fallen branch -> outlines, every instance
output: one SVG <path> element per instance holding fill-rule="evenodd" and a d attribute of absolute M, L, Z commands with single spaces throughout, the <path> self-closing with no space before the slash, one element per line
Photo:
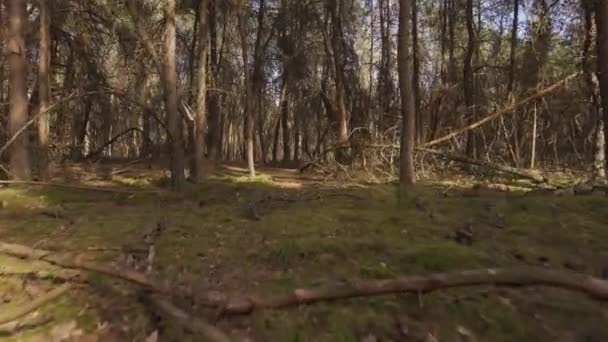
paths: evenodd
<path fill-rule="evenodd" d="M 579 292 L 600 300 L 608 300 L 608 281 L 590 276 L 577 273 L 534 267 L 485 269 L 456 272 L 438 273 L 425 276 L 403 276 L 398 278 L 381 280 L 357 280 L 334 286 L 298 289 L 289 294 L 266 298 L 250 296 L 241 296 L 231 297 L 223 293 L 211 292 L 194 295 L 180 288 L 171 288 L 155 283 L 143 274 L 131 271 L 115 270 L 105 266 L 73 259 L 53 257 L 47 251 L 35 250 L 25 246 L 0 242 L 0 253 L 19 257 L 46 261 L 56 266 L 99 273 L 124 280 L 161 294 L 179 294 L 195 300 L 199 304 L 220 309 L 225 314 L 249 314 L 257 310 L 282 308 L 334 300 L 402 293 L 427 293 L 441 289 L 470 286 L 486 285 L 507 286 L 550 286 Z"/>
<path fill-rule="evenodd" d="M 61 296 L 71 288 L 71 284 L 66 283 L 54 289 L 30 302 L 26 304 L 18 306 L 12 310 L 4 309 L 0 315 L 0 325 L 2 325 L 18 319 L 34 311 Z"/>
<path fill-rule="evenodd" d="M 172 293 L 172 289 L 157 283 L 149 279 L 144 275 L 137 272 L 126 270 L 118 270 L 92 262 L 83 261 L 78 258 L 61 257 L 52 255 L 50 251 L 34 249 L 22 245 L 5 243 L 0 241 L 0 253 L 23 259 L 36 260 L 40 260 L 59 267 L 98 273 L 120 279 L 154 291 L 159 293 L 166 294 Z"/>
<path fill-rule="evenodd" d="M 379 280 L 363 280 L 355 281 L 342 285 L 308 289 L 297 289 L 289 294 L 268 299 L 263 299 L 248 297 L 225 300 L 223 304 L 224 314 L 248 314 L 254 311 L 265 309 L 283 308 L 292 306 L 305 305 L 326 301 L 402 293 L 427 293 L 441 289 L 470 286 L 483 285 L 518 286 L 535 286 L 542 285 L 567 289 L 583 293 L 600 300 L 608 300 L 608 281 L 576 273 L 550 270 L 536 267 L 526 267 L 507 269 L 487 269 L 433 274 L 426 276 L 405 276 L 393 279 Z"/>
<path fill-rule="evenodd" d="M 141 133 L 145 140 L 146 139 L 147 139 L 143 130 L 137 127 L 133 127 L 126 129 L 119 133 L 103 144 L 97 149 L 93 151 L 92 151 L 85 156 L 84 155 L 83 160 L 87 160 L 91 158 L 96 156 L 101 153 L 109 146 L 116 142 L 117 140 L 126 135 L 132 132 L 137 132 Z M 148 141 L 150 141 L 151 142 L 152 141 L 148 139 Z"/>
<path fill-rule="evenodd" d="M 444 136 L 418 146 L 421 147 L 429 147 L 449 140 L 472 129 L 476 128 L 486 123 L 510 112 L 527 103 L 538 99 L 560 88 L 576 77 L 580 73 L 576 72 L 568 76 L 562 80 L 551 85 L 521 100 L 502 109 L 476 122 L 468 125 Z"/>
<path fill-rule="evenodd" d="M 198 336 L 204 337 L 207 340 L 213 342 L 229 342 L 231 340 L 226 334 L 210 323 L 207 322 L 200 318 L 193 317 L 170 302 L 157 295 L 148 295 L 145 299 L 160 315 L 168 318 L 184 328 L 189 332 Z"/>
<path fill-rule="evenodd" d="M 0 184 L 13 185 L 25 185 L 44 186 L 57 187 L 61 188 L 78 190 L 99 192 L 118 193 L 128 194 L 141 193 L 161 193 L 163 190 L 133 190 L 121 188 L 109 188 L 88 186 L 76 185 L 60 183 L 49 182 L 33 181 L 9 180 L 0 180 Z"/>
<path fill-rule="evenodd" d="M 502 165 L 498 165 L 485 162 L 469 158 L 465 156 L 450 153 L 426 148 L 419 147 L 415 150 L 439 156 L 451 160 L 462 163 L 476 165 L 480 167 L 497 171 L 517 176 L 521 178 L 532 180 L 536 183 L 543 183 L 547 181 L 542 175 L 535 174 L 521 169 Z"/>
<path fill-rule="evenodd" d="M 5 324 L 0 325 L 0 337 L 5 337 L 13 335 L 25 330 L 29 329 L 33 329 L 46 324 L 50 322 L 51 319 L 42 315 L 37 315 L 30 318 L 26 318 L 15 320 Z"/>

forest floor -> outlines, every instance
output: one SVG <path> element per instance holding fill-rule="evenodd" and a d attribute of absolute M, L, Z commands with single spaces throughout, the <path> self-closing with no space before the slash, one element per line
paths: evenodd
<path fill-rule="evenodd" d="M 128 263 L 124 250 L 145 246 L 144 235 L 159 226 L 163 229 L 155 239 L 156 255 L 151 276 L 164 284 L 188 286 L 195 292 L 218 290 L 227 293 L 269 295 L 288 292 L 297 287 L 308 287 L 360 278 L 371 279 L 502 266 L 532 265 L 600 276 L 608 264 L 608 198 L 605 193 L 557 196 L 525 192 L 521 184 L 504 184 L 491 187 L 486 184 L 503 183 L 499 179 L 482 183 L 455 175 L 447 180 L 424 180 L 413 194 L 399 197 L 395 185 L 329 180 L 284 169 L 261 169 L 257 178 L 250 180 L 239 166 L 225 166 L 215 171 L 206 185 L 190 186 L 182 195 L 162 190 L 163 172 L 142 167 L 120 170 L 125 165 L 109 164 L 95 169 L 77 164 L 58 173 L 55 182 L 131 190 L 127 192 L 107 192 L 55 187 L 15 185 L 0 188 L 0 240 L 58 252 L 70 252 L 119 268 L 146 266 L 136 260 Z M 232 336 L 262 341 L 608 341 L 608 306 L 579 294 L 549 287 L 502 287 L 482 286 L 444 290 L 419 295 L 403 294 L 327 302 L 304 306 L 256 312 L 248 316 L 217 317 L 216 325 Z M 155 320 L 139 299 L 137 291 L 111 278 L 91 273 L 86 280 L 89 285 L 78 287 L 37 311 L 49 322 L 4 337 L 0 326 L 0 339 L 31 341 L 142 341 L 155 330 L 161 331 L 161 341 L 201 340 Z M 0 255 L 0 312 L 21 306 L 58 285 L 55 278 L 39 271 L 58 271 L 41 261 L 31 262 Z M 463 228 L 474 232 L 470 244 L 453 238 Z M 200 310 L 181 303 L 191 313 Z"/>

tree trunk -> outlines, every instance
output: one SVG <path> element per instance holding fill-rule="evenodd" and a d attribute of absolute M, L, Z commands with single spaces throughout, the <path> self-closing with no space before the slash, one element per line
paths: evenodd
<path fill-rule="evenodd" d="M 244 129 L 246 158 L 250 177 L 255 177 L 254 152 L 254 121 L 253 114 L 256 108 L 252 108 L 252 99 L 251 78 L 247 37 L 247 21 L 249 14 L 247 0 L 242 0 L 240 11 L 238 18 L 239 23 L 238 23 L 241 42 L 242 55 L 244 71 L 244 87 L 245 91 L 244 98 L 244 110 L 243 110 L 245 122 Z"/>
<path fill-rule="evenodd" d="M 349 144 L 348 121 L 348 116 L 346 106 L 344 76 L 344 63 L 342 35 L 342 11 L 341 0 L 330 0 L 331 19 L 332 17 L 331 41 L 333 52 L 333 57 L 335 76 L 335 117 L 333 121 L 335 122 L 335 129 L 337 141 L 336 145 L 340 147 L 336 152 L 336 160 L 339 162 L 347 162 L 348 156 L 347 148 Z"/>
<path fill-rule="evenodd" d="M 418 15 L 417 0 L 412 0 L 412 41 L 413 75 L 414 98 L 416 114 L 416 139 L 417 143 L 421 143 L 424 136 L 424 130 L 422 118 L 421 107 L 420 80 L 420 57 L 419 48 L 418 25 Z"/>
<path fill-rule="evenodd" d="M 410 67 L 409 38 L 410 30 L 409 26 L 410 20 L 410 0 L 400 0 L 399 21 L 398 63 L 400 92 L 401 98 L 401 108 L 402 122 L 401 133 L 400 156 L 400 184 L 402 189 L 406 190 L 412 187 L 415 183 L 416 178 L 413 158 L 415 135 L 415 107 L 412 94 L 412 81 Z"/>
<path fill-rule="evenodd" d="M 165 55 L 163 69 L 164 74 L 163 81 L 166 111 L 167 115 L 167 124 L 170 136 L 169 140 L 171 157 L 170 166 L 172 187 L 179 190 L 183 187 L 185 182 L 184 165 L 183 134 L 183 130 L 182 121 L 179 115 L 178 110 L 177 78 L 176 65 L 176 21 L 175 14 L 176 0 L 167 0 L 165 7 Z"/>
<path fill-rule="evenodd" d="M 593 24 L 592 8 L 584 5 L 585 27 L 585 34 L 583 44 L 582 59 L 582 66 L 587 88 L 586 90 L 589 97 L 589 116 L 595 124 L 595 128 L 592 175 L 593 179 L 603 179 L 606 177 L 605 166 L 605 139 L 603 129 L 603 120 L 601 116 L 602 112 L 600 103 L 599 84 L 597 77 L 594 73 L 592 64 L 590 58 L 591 52 Z"/>
<path fill-rule="evenodd" d="M 40 37 L 38 81 L 39 89 L 39 107 L 40 115 L 38 123 L 39 161 L 38 161 L 41 181 L 49 179 L 49 140 L 50 118 L 48 111 L 50 104 L 51 96 L 50 91 L 50 46 L 51 42 L 50 31 L 50 20 L 48 0 L 40 0 Z"/>
<path fill-rule="evenodd" d="M 509 96 L 511 96 L 514 90 L 515 75 L 515 71 L 516 55 L 518 34 L 519 16 L 519 0 L 513 0 L 513 19 L 511 33 L 510 58 L 509 71 L 509 75 L 507 89 Z"/>
<path fill-rule="evenodd" d="M 26 123 L 28 119 L 28 109 L 27 82 L 26 75 L 27 71 L 26 60 L 26 54 L 27 52 L 24 37 L 27 20 L 26 4 L 26 0 L 9 0 L 6 5 L 8 9 L 8 40 L 7 49 L 10 74 L 10 79 L 9 83 L 10 89 L 9 100 L 10 104 L 9 125 L 9 135 L 11 136 L 17 133 Z M 31 174 L 30 159 L 28 145 L 28 134 L 21 134 L 13 143 L 10 150 L 10 159 L 9 164 L 11 177 L 16 180 L 30 180 Z"/>
<path fill-rule="evenodd" d="M 203 181 L 207 173 L 205 160 L 206 140 L 205 131 L 207 127 L 207 105 L 206 101 L 207 91 L 207 65 L 208 31 L 208 22 L 206 19 L 208 16 L 208 0 L 201 0 L 199 4 L 198 15 L 200 19 L 199 24 L 199 52 L 197 80 L 196 115 L 194 121 L 194 168 L 192 178 L 194 182 L 199 183 Z"/>
<path fill-rule="evenodd" d="M 472 63 L 475 49 L 475 34 L 473 26 L 473 0 L 466 0 L 466 16 L 467 38 L 467 47 L 465 56 L 463 72 L 464 98 L 466 109 L 466 122 L 475 122 L 474 80 Z M 467 135 L 466 150 L 467 157 L 475 159 L 476 157 L 475 134 L 473 130 L 469 130 Z"/>
<path fill-rule="evenodd" d="M 220 95 L 215 90 L 208 93 L 209 119 L 208 142 L 208 149 L 209 159 L 217 162 L 221 159 L 222 143 L 222 124 L 220 100 Z M 217 43 L 217 4 L 218 0 L 209 0 L 208 22 L 209 28 L 210 51 L 211 69 L 213 78 L 212 86 L 218 87 L 219 69 L 219 65 Z"/>
<path fill-rule="evenodd" d="M 291 151 L 289 123 L 289 97 L 287 84 L 288 80 L 288 74 L 286 70 L 284 70 L 283 81 L 281 92 L 280 102 L 281 120 L 282 129 L 283 145 L 283 163 L 287 162 L 291 160 Z"/>
<path fill-rule="evenodd" d="M 598 58 L 597 62 L 598 70 L 597 68 L 598 75 L 602 109 L 603 115 L 603 121 L 604 139 L 608 138 L 608 1 L 599 1 L 596 3 L 597 37 L 597 52 Z"/>

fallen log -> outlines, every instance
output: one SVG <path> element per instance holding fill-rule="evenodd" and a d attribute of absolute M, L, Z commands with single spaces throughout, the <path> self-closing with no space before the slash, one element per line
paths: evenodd
<path fill-rule="evenodd" d="M 486 269 L 432 274 L 427 276 L 403 276 L 395 279 L 375 280 L 360 280 L 334 286 L 306 289 L 296 289 L 292 293 L 267 299 L 261 299 L 253 297 L 247 297 L 228 299 L 223 303 L 223 311 L 227 314 L 248 314 L 256 310 L 283 308 L 292 306 L 305 305 L 327 301 L 402 293 L 427 293 L 442 289 L 470 286 L 485 285 L 508 286 L 548 286 L 562 288 L 583 293 L 593 298 L 601 300 L 608 300 L 608 281 L 585 275 L 569 272 L 550 270 L 537 267 L 522 267 L 524 268 Z"/>
<path fill-rule="evenodd" d="M 162 193 L 162 190 L 133 190 L 122 188 L 109 188 L 89 186 L 60 183 L 51 182 L 33 181 L 11 180 L 0 180 L 0 185 L 24 185 L 41 186 L 45 186 L 69 189 L 86 191 L 99 192 L 115 193 L 124 194 L 155 194 Z"/>
<path fill-rule="evenodd" d="M 151 305 L 157 313 L 164 317 L 165 317 L 181 326 L 190 333 L 203 337 L 208 341 L 215 342 L 230 342 L 231 340 L 225 333 L 213 325 L 200 318 L 191 316 L 187 313 L 167 300 L 157 295 L 147 295 L 145 301 Z"/>
<path fill-rule="evenodd" d="M 68 261 L 52 256 L 46 251 L 35 250 L 25 246 L 0 242 L 0 253 L 25 258 L 42 260 L 57 266 L 99 273 L 127 281 L 155 292 L 168 295 L 182 295 L 190 298 L 202 305 L 220 309 L 222 313 L 227 315 L 246 314 L 265 309 L 275 309 L 335 300 L 403 293 L 427 293 L 442 289 L 471 286 L 487 285 L 504 286 L 547 286 L 561 288 L 582 293 L 599 300 L 608 300 L 608 281 L 591 276 L 567 271 L 551 270 L 539 267 L 495 268 L 433 274 L 422 276 L 416 275 L 380 280 L 355 280 L 332 286 L 296 289 L 288 294 L 265 298 L 254 296 L 230 296 L 222 292 L 190 293 L 180 288 L 170 288 L 156 283 L 139 272 L 115 270 L 106 266 L 74 260 Z"/>
<path fill-rule="evenodd" d="M 165 286 L 155 282 L 150 279 L 143 274 L 134 271 L 126 270 L 120 270 L 96 263 L 82 260 L 80 258 L 64 257 L 53 255 L 49 251 L 34 249 L 23 245 L 6 243 L 0 241 L 0 253 L 23 259 L 40 260 L 61 268 L 73 269 L 97 273 L 120 279 L 162 294 L 171 294 L 173 290 Z"/>
<path fill-rule="evenodd" d="M 435 155 L 451 160 L 462 163 L 474 165 L 484 168 L 501 172 L 517 176 L 521 178 L 532 180 L 536 183 L 543 183 L 547 182 L 547 179 L 541 175 L 532 173 L 522 169 L 502 165 L 498 165 L 485 162 L 469 158 L 465 156 L 455 154 L 427 148 L 419 147 L 415 150 Z"/>

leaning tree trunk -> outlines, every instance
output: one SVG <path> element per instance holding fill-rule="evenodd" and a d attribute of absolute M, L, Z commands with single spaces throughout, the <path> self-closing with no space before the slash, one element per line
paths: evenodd
<path fill-rule="evenodd" d="M 174 189 L 178 189 L 182 188 L 185 182 L 184 165 L 183 136 L 182 120 L 179 116 L 178 111 L 177 79 L 176 64 L 176 21 L 175 14 L 176 0 L 167 0 L 165 7 L 165 56 L 163 70 L 164 76 L 164 80 L 165 103 L 167 115 L 167 124 L 170 136 L 170 147 L 171 159 L 170 163 L 171 177 L 171 182 Z"/>
<path fill-rule="evenodd" d="M 39 85 L 39 108 L 40 114 L 38 124 L 38 135 L 39 149 L 38 160 L 40 177 L 43 181 L 49 178 L 49 156 L 48 154 L 50 117 L 48 111 L 50 103 L 50 46 L 51 42 L 50 33 L 50 20 L 48 0 L 40 0 L 40 37 L 38 81 Z"/>
<path fill-rule="evenodd" d="M 400 0 L 399 21 L 398 63 L 402 121 L 400 152 L 400 184 L 402 189 L 407 189 L 413 186 L 415 182 L 415 171 L 413 158 L 415 138 L 415 107 L 412 94 L 412 82 L 410 66 L 409 37 L 409 31 L 410 0 Z"/>
<path fill-rule="evenodd" d="M 24 37 L 27 20 L 26 4 L 26 0 L 9 0 L 6 5 L 8 9 L 8 39 L 7 50 L 10 75 L 9 85 L 10 87 L 9 99 L 10 103 L 9 126 L 9 131 L 10 137 L 14 135 L 26 125 L 28 118 L 28 102 L 26 76 L 27 71 L 26 60 L 26 49 Z M 10 149 L 10 159 L 9 164 L 11 177 L 16 180 L 29 180 L 31 177 L 30 159 L 28 145 L 28 133 L 23 133 L 13 143 Z"/>
<path fill-rule="evenodd" d="M 197 80 L 196 115 L 194 121 L 194 168 L 192 178 L 195 182 L 202 182 L 206 176 L 205 163 L 205 158 L 206 142 L 205 131 L 207 127 L 207 117 L 206 119 L 207 109 L 206 97 L 207 89 L 207 58 L 208 36 L 208 23 L 207 19 L 208 4 L 208 0 L 201 0 L 199 4 L 199 18 L 202 18 L 199 22 L 199 54 Z"/>
<path fill-rule="evenodd" d="M 608 1 L 598 1 L 596 5 L 597 37 L 597 51 L 598 59 L 597 63 L 598 67 L 598 76 L 600 88 L 600 92 L 604 126 L 604 140 L 608 135 Z"/>

